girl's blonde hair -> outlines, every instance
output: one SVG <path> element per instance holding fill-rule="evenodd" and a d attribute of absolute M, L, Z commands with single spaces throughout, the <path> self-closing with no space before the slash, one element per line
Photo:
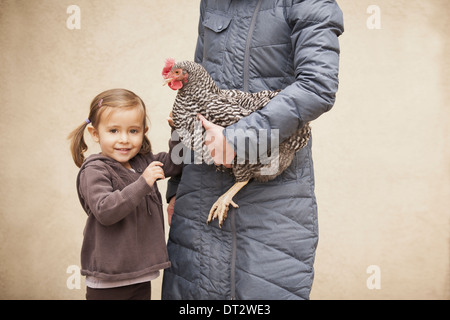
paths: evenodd
<path fill-rule="evenodd" d="M 138 107 L 142 108 L 144 115 L 144 129 L 147 125 L 146 106 L 139 96 L 128 90 L 124 89 L 112 89 L 101 93 L 94 98 L 90 106 L 90 111 L 88 119 L 71 132 L 67 138 L 72 141 L 70 147 L 72 154 L 73 160 L 78 167 L 81 167 L 85 159 L 84 154 L 88 148 L 84 140 L 84 135 L 86 127 L 90 124 L 97 129 L 101 116 L 106 108 L 134 108 Z M 151 152 L 151 144 L 147 136 L 144 134 L 143 144 L 139 153 L 144 154 Z"/>

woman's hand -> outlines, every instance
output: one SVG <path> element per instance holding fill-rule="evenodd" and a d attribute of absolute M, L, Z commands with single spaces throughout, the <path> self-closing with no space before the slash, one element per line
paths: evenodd
<path fill-rule="evenodd" d="M 147 183 L 149 186 L 153 186 L 156 180 L 161 179 L 165 179 L 165 177 L 163 169 L 162 170 L 163 163 L 162 163 L 158 161 L 153 161 L 144 171 L 142 175 L 145 179 Z"/>
<path fill-rule="evenodd" d="M 223 133 L 224 128 L 209 121 L 200 114 L 198 114 L 198 118 L 202 121 L 202 124 L 206 131 L 205 136 L 205 143 L 216 165 L 223 165 L 230 169 L 236 154 L 233 147 L 227 142 Z"/>

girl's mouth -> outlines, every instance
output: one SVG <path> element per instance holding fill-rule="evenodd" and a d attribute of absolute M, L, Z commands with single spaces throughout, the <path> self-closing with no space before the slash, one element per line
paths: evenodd
<path fill-rule="evenodd" d="M 128 148 L 116 148 L 115 150 L 122 154 L 126 154 L 132 149 Z"/>

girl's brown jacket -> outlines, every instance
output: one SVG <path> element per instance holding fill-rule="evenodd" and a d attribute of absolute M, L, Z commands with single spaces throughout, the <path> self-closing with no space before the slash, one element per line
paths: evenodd
<path fill-rule="evenodd" d="M 159 161 L 164 164 L 163 169 L 166 177 L 180 174 L 182 166 L 174 164 L 170 158 L 170 153 L 163 152 L 155 155 L 151 153 L 144 155 L 139 154 L 129 161 L 135 172 L 127 169 L 118 162 L 101 154 L 89 156 L 82 166 L 77 178 L 77 188 L 80 201 L 85 211 L 88 215 L 84 232 L 84 238 L 81 254 L 81 274 L 92 276 L 106 280 L 117 280 L 132 279 L 170 266 L 165 239 L 163 213 L 161 196 L 156 183 L 150 188 L 141 174 L 152 161 Z"/>

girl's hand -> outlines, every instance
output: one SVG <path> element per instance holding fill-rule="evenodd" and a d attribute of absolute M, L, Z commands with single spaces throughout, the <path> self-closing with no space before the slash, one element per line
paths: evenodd
<path fill-rule="evenodd" d="M 158 161 L 153 161 L 144 171 L 142 175 L 145 179 L 147 183 L 149 186 L 153 186 L 156 180 L 161 179 L 165 179 L 165 177 L 163 169 L 162 170 L 163 163 L 162 163 Z"/>

